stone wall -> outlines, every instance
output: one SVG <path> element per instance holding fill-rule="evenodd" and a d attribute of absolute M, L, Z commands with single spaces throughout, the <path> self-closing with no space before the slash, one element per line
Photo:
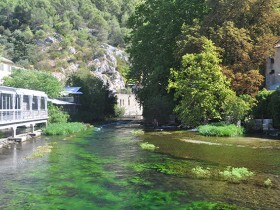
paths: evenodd
<path fill-rule="evenodd" d="M 266 88 L 269 90 L 275 90 L 279 85 L 280 87 L 280 40 L 279 42 L 275 47 L 276 51 L 274 56 L 267 59 L 266 72 Z"/>

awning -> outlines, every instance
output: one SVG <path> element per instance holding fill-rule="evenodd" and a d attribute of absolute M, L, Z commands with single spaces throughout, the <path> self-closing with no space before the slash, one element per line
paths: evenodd
<path fill-rule="evenodd" d="M 78 90 L 82 87 L 65 87 L 63 92 L 60 94 L 65 95 L 71 94 L 78 95 L 84 94 Z"/>
<path fill-rule="evenodd" d="M 56 99 L 48 99 L 48 102 L 51 102 L 52 104 L 59 105 L 77 105 L 74 103 L 72 103 L 60 100 Z"/>

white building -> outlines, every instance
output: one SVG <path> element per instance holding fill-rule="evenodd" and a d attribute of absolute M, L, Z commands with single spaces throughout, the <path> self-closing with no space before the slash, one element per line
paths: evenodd
<path fill-rule="evenodd" d="M 279 85 L 280 87 L 280 40 L 279 40 L 275 47 L 275 55 L 272 57 L 268 58 L 266 68 L 266 88 L 269 90 L 275 90 Z"/>
<path fill-rule="evenodd" d="M 14 65 L 14 63 L 10 60 L 7 59 L 3 57 L 0 57 L 0 85 L 3 84 L 3 78 L 10 75 L 12 71 L 12 69 Z"/>
<path fill-rule="evenodd" d="M 123 107 L 125 110 L 124 117 L 132 117 L 141 118 L 143 113 L 142 107 L 136 99 L 136 98 L 135 94 L 116 94 L 117 98 L 118 106 Z"/>

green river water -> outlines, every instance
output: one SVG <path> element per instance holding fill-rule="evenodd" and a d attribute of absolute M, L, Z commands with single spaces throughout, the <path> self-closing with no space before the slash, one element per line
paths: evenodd
<path fill-rule="evenodd" d="M 129 123 L 125 124 L 118 123 L 100 127 L 100 129 L 90 129 L 84 133 L 73 136 L 55 137 L 42 137 L 12 146 L 8 149 L 0 149 L 0 209 L 16 210 L 21 209 L 31 210 L 58 209 L 76 210 L 91 209 L 221 209 L 280 209 L 280 141 L 261 138 L 244 137 L 234 138 L 216 138 L 202 137 L 193 132 L 147 132 L 142 135 L 133 135 L 133 131 L 141 129 L 140 125 Z M 218 177 L 198 178 L 192 174 L 192 169 L 198 166 L 214 171 L 223 171 L 227 166 L 238 167 L 246 167 L 256 175 L 245 182 L 234 183 L 223 180 Z M 52 146 L 51 152 L 44 156 L 32 159 L 28 158 L 37 147 L 44 145 Z M 140 146 L 144 141 L 153 144 L 158 148 L 154 151 L 143 150 Z M 273 183 L 268 187 L 263 184 L 268 177 Z"/>

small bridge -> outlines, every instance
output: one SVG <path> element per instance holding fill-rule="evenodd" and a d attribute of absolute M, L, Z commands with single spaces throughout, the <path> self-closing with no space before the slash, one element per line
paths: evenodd
<path fill-rule="evenodd" d="M 17 134 L 16 131 L 18 127 L 22 126 L 31 127 L 31 132 L 34 132 L 34 128 L 36 124 L 40 124 L 42 123 L 47 124 L 48 117 L 47 102 L 47 96 L 44 92 L 25 89 L 17 88 L 13 88 L 4 86 L 0 86 L 0 130 L 5 129 L 12 129 L 13 132 L 12 137 L 15 138 Z"/>

